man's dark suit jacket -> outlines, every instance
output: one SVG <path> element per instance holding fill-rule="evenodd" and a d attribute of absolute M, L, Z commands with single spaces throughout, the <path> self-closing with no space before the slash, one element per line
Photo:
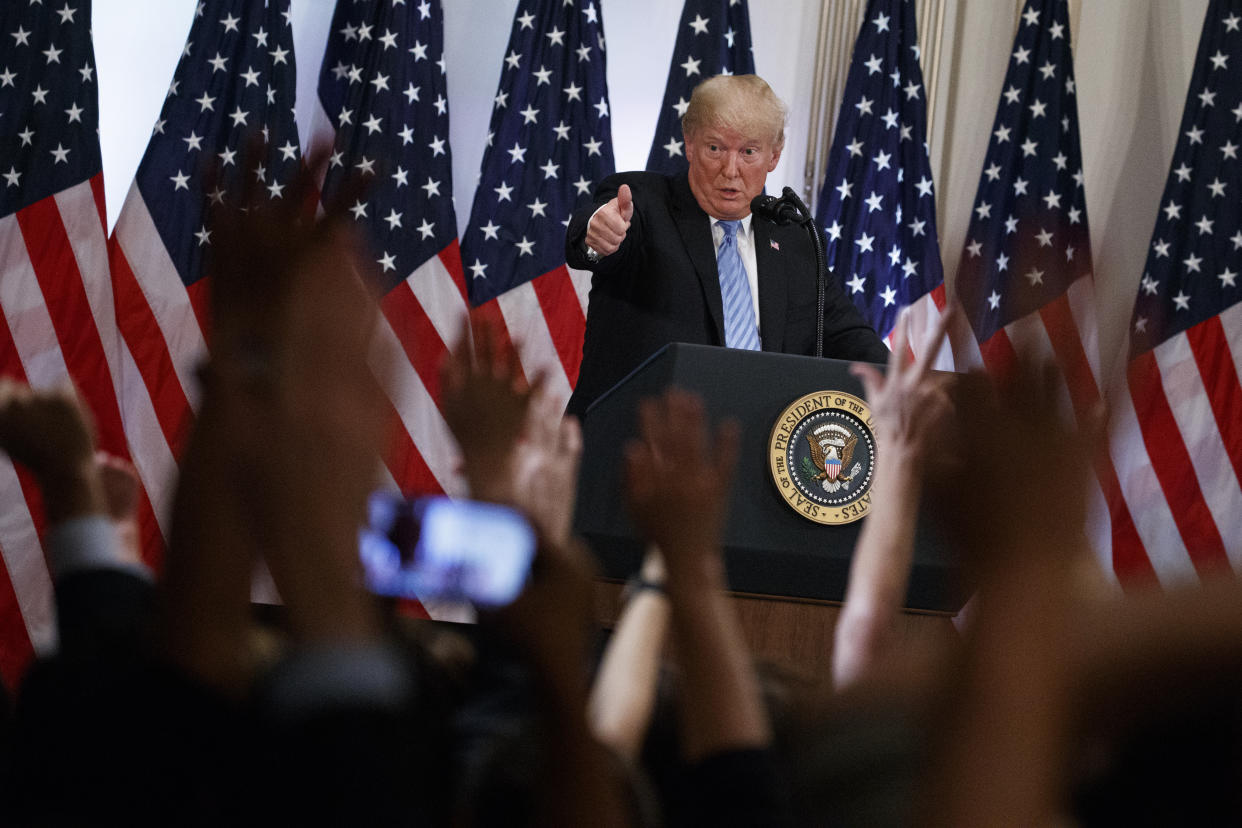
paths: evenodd
<path fill-rule="evenodd" d="M 569 267 L 594 271 L 580 373 L 566 412 L 581 416 L 593 401 L 669 342 L 724 345 L 723 308 L 710 219 L 693 196 L 685 173 L 671 178 L 658 173 L 636 172 L 609 176 L 596 189 L 594 203 L 575 212 L 567 231 L 566 250 Z M 816 330 L 816 280 L 814 250 L 806 232 L 799 226 L 780 226 L 755 215 L 752 225 L 759 285 L 759 323 L 763 350 L 806 355 L 814 354 Z M 829 278 L 824 321 L 824 356 L 881 363 L 887 359 L 887 348 L 849 300 L 835 279 Z M 593 264 L 585 257 L 584 240 L 588 221 L 596 209 L 614 197 L 621 184 L 630 185 L 635 210 L 627 236 L 617 251 Z"/>

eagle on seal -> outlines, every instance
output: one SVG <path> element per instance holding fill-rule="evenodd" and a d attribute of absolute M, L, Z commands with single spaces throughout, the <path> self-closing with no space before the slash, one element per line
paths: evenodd
<path fill-rule="evenodd" d="M 807 435 L 807 439 L 810 446 L 811 459 L 820 472 L 814 479 L 818 481 L 830 480 L 838 480 L 847 484 L 853 477 L 835 473 L 830 473 L 826 467 L 829 461 L 839 461 L 838 470 L 848 468 L 858 439 L 856 435 L 851 435 L 846 439 L 825 440 L 822 444 L 811 435 Z"/>

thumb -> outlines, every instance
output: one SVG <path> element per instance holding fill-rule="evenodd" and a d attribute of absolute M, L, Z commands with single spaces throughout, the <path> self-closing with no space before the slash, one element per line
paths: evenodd
<path fill-rule="evenodd" d="M 622 184 L 618 190 L 617 197 L 617 204 L 622 219 L 627 222 L 631 220 L 634 210 L 632 196 L 629 186 Z"/>

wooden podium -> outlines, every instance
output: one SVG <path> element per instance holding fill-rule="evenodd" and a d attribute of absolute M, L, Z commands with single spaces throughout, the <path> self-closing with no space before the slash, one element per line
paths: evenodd
<path fill-rule="evenodd" d="M 753 647 L 760 653 L 803 664 L 808 650 L 826 655 L 837 605 L 844 596 L 850 560 L 862 522 L 823 526 L 798 513 L 780 496 L 769 466 L 769 443 L 776 421 L 792 402 L 817 391 L 833 390 L 864 398 L 863 390 L 845 361 L 675 343 L 663 348 L 591 406 L 583 419 L 584 449 L 574 527 L 596 552 L 606 579 L 621 582 L 638 570 L 644 545 L 626 512 L 623 489 L 623 448 L 637 432 L 637 402 L 675 386 L 701 395 L 712 421 L 730 416 L 741 424 L 741 445 L 724 537 L 725 558 L 731 591 L 739 596 L 739 610 Z M 920 520 L 906 606 L 909 612 L 937 617 L 939 628 L 965 601 L 950 556 L 929 521 Z"/>

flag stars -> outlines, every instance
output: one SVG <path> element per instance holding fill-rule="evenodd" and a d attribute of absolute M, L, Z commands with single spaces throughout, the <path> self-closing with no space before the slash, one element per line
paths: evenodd
<path fill-rule="evenodd" d="M 1238 145 L 1235 145 L 1232 141 L 1228 141 L 1220 148 L 1224 159 L 1235 159 L 1236 161 L 1237 155 Z"/>
<path fill-rule="evenodd" d="M 386 251 L 385 251 L 383 256 L 375 261 L 381 266 L 383 272 L 391 271 L 395 271 L 395 256 Z"/>
<path fill-rule="evenodd" d="M 1158 292 L 1158 284 L 1155 280 L 1151 278 L 1150 274 L 1145 273 L 1141 282 L 1141 289 L 1148 295 L 1155 296 Z"/>
<path fill-rule="evenodd" d="M 880 13 L 871 21 L 876 27 L 877 32 L 889 31 L 889 26 L 890 16 Z"/>
<path fill-rule="evenodd" d="M 2 175 L 6 180 L 6 185 L 9 187 L 18 187 L 22 173 L 17 171 L 15 167 L 11 165 L 10 170 Z"/>
<path fill-rule="evenodd" d="M 536 86 L 549 85 L 552 71 L 541 65 L 539 69 L 531 73 L 536 80 Z"/>
<path fill-rule="evenodd" d="M 1227 287 L 1236 287 L 1235 281 L 1238 274 L 1227 267 L 1224 271 L 1216 276 L 1220 280 L 1222 288 Z"/>
<path fill-rule="evenodd" d="M 856 241 L 860 253 L 865 252 L 874 252 L 873 245 L 875 237 L 864 232 Z"/>
<path fill-rule="evenodd" d="M 854 274 L 852 278 L 846 282 L 850 288 L 852 293 L 864 293 L 866 282 L 859 274 Z"/>
<path fill-rule="evenodd" d="M 1191 145 L 1199 144 L 1203 144 L 1203 130 L 1197 127 L 1193 127 L 1184 133 L 1189 139 Z"/>
<path fill-rule="evenodd" d="M 864 200 L 868 208 L 868 213 L 881 209 L 882 205 L 882 196 L 873 191 L 869 197 Z"/>
<path fill-rule="evenodd" d="M 189 136 L 182 139 L 187 143 L 187 152 L 201 150 L 203 138 L 192 131 Z"/>
<path fill-rule="evenodd" d="M 427 58 L 427 52 L 428 46 L 417 40 L 414 45 L 407 51 L 413 55 L 416 63 Z"/>
<path fill-rule="evenodd" d="M 74 102 L 69 109 L 64 110 L 68 118 L 67 123 L 82 123 L 81 115 L 84 110 L 77 106 L 76 102 Z"/>
<path fill-rule="evenodd" d="M 1196 272 L 1196 273 L 1201 272 L 1201 265 L 1204 258 L 1194 255 L 1192 252 L 1187 258 L 1183 260 L 1183 265 L 1186 267 L 1187 271 Z"/>
<path fill-rule="evenodd" d="M 1021 146 L 1024 158 L 1036 155 L 1038 144 L 1033 139 L 1028 138 Z"/>
<path fill-rule="evenodd" d="M 852 183 L 846 179 L 843 178 L 841 184 L 834 188 L 840 195 L 841 202 L 852 196 Z"/>
<path fill-rule="evenodd" d="M 871 53 L 870 59 L 863 64 L 869 69 L 869 75 L 880 73 L 882 66 L 882 59 Z"/>
<path fill-rule="evenodd" d="M 1054 76 L 1056 69 L 1055 65 L 1051 61 L 1047 61 L 1039 70 L 1043 76 L 1044 81 L 1050 79 Z"/>
<path fill-rule="evenodd" d="M 1239 22 L 1242 21 L 1242 18 L 1232 13 L 1227 17 L 1222 19 L 1222 21 L 1226 27 L 1226 31 L 1239 31 Z"/>
<path fill-rule="evenodd" d="M 538 118 L 539 110 L 534 108 L 532 104 L 528 104 L 527 108 L 520 111 L 520 113 L 523 117 L 523 123 L 527 124 L 538 123 Z"/>
<path fill-rule="evenodd" d="M 377 94 L 381 91 L 389 91 L 389 76 L 377 72 L 376 76 L 369 83 L 373 85 L 375 93 Z"/>
<path fill-rule="evenodd" d="M 429 176 L 427 182 L 420 187 L 425 191 L 428 198 L 440 195 L 440 181 L 436 180 Z"/>
<path fill-rule="evenodd" d="M 383 45 L 386 52 L 389 48 L 396 48 L 396 34 L 387 28 L 385 34 L 380 37 L 379 40 Z"/>
<path fill-rule="evenodd" d="M 895 305 L 896 293 L 892 285 L 888 285 L 881 294 L 885 307 Z"/>
<path fill-rule="evenodd" d="M 1047 228 L 1041 228 L 1041 232 L 1036 235 L 1036 237 L 1041 247 L 1051 246 L 1052 242 L 1053 233 L 1045 229 Z"/>
<path fill-rule="evenodd" d="M 540 169 L 543 171 L 545 178 L 558 178 L 558 174 L 559 166 L 553 163 L 550 158 Z"/>
<path fill-rule="evenodd" d="M 1022 195 L 1026 195 L 1028 190 L 1029 182 L 1025 179 L 1018 177 L 1014 182 L 1013 186 L 1014 194 L 1015 196 Z"/>
<path fill-rule="evenodd" d="M 1198 97 L 1201 102 L 1202 106 L 1207 107 L 1214 106 L 1215 102 L 1216 93 L 1205 88 L 1198 96 Z"/>
<path fill-rule="evenodd" d="M 674 137 L 670 137 L 670 139 L 662 148 L 666 150 L 669 158 L 677 156 L 683 155 L 683 142 L 678 140 Z"/>
<path fill-rule="evenodd" d="M 984 173 L 990 181 L 997 181 L 1001 172 L 1001 168 L 998 164 L 992 163 L 984 172 Z"/>
<path fill-rule="evenodd" d="M 546 210 L 547 204 L 536 198 L 535 201 L 527 205 L 528 209 L 531 211 L 532 217 L 546 217 Z"/>
<path fill-rule="evenodd" d="M 1242 230 L 1239 230 L 1234 236 L 1230 237 L 1230 241 L 1232 242 L 1234 252 L 1242 248 Z"/>
<path fill-rule="evenodd" d="M 1079 224 L 1081 220 L 1081 215 L 1082 211 L 1076 207 L 1071 207 L 1067 212 L 1070 224 Z"/>
<path fill-rule="evenodd" d="M 695 19 L 688 24 L 694 31 L 696 35 L 708 33 L 708 20 L 697 13 Z"/>
<path fill-rule="evenodd" d="M 364 155 L 360 159 L 354 166 L 362 175 L 374 175 L 374 170 L 375 160 Z"/>
<path fill-rule="evenodd" d="M 217 52 L 214 58 L 210 59 L 206 62 L 213 67 L 213 73 L 220 71 L 227 71 L 227 59 Z"/>
<path fill-rule="evenodd" d="M 1017 232 L 1018 219 L 1011 214 L 1006 219 L 1004 223 L 1005 224 L 1006 236 Z"/>
<path fill-rule="evenodd" d="M 1199 221 L 1193 225 L 1198 229 L 1200 235 L 1211 235 L 1214 222 L 1213 220 L 1209 220 L 1206 215 L 1203 215 Z"/>
<path fill-rule="evenodd" d="M 976 240 L 971 240 L 966 249 L 970 258 L 977 258 L 981 255 L 982 247 L 982 243 Z"/>
<path fill-rule="evenodd" d="M 565 32 L 555 26 L 545 35 L 549 41 L 549 46 L 564 45 L 564 38 Z"/>
<path fill-rule="evenodd" d="M 274 181 L 265 188 L 269 194 L 269 198 L 273 199 L 277 199 L 282 197 L 284 185 L 276 181 Z"/>
<path fill-rule="evenodd" d="M 480 227 L 481 232 L 484 234 L 484 240 L 498 240 L 498 232 L 501 228 L 489 219 L 488 223 Z"/>
<path fill-rule="evenodd" d="M 1173 171 L 1177 177 L 1179 182 L 1189 181 L 1192 169 L 1183 162 L 1178 168 Z"/>
<path fill-rule="evenodd" d="M 239 126 L 245 126 L 247 123 L 248 112 L 242 110 L 239 105 L 229 116 L 232 120 L 234 127 Z"/>
<path fill-rule="evenodd" d="M 991 214 L 991 204 L 987 202 L 981 202 L 975 209 L 978 219 L 982 220 L 983 219 L 990 218 Z"/>
<path fill-rule="evenodd" d="M 907 257 L 904 264 L 902 266 L 903 274 L 903 278 L 909 278 L 917 274 L 917 263 Z"/>
<path fill-rule="evenodd" d="M 32 92 L 32 96 L 34 104 L 45 104 L 47 96 L 50 90 L 43 89 L 41 85 L 37 85 L 35 89 Z"/>
<path fill-rule="evenodd" d="M 1011 84 L 1003 93 L 1007 103 L 1017 103 L 1020 98 L 1020 90 Z"/>
<path fill-rule="evenodd" d="M 1051 160 L 1058 170 L 1066 170 L 1067 158 L 1062 152 L 1058 152 L 1058 154 Z"/>
<path fill-rule="evenodd" d="M 373 114 L 369 119 L 362 124 L 367 130 L 368 135 L 376 133 L 381 131 L 381 127 L 382 119 L 381 119 Z"/>
<path fill-rule="evenodd" d="M 179 170 L 176 175 L 170 176 L 170 180 L 174 185 L 174 192 L 181 190 L 188 190 L 189 189 L 188 185 L 189 177 Z"/>
<path fill-rule="evenodd" d="M 1007 270 L 1009 261 L 1009 255 L 1001 253 L 997 258 L 996 263 L 997 273 Z"/>
<path fill-rule="evenodd" d="M 1048 194 L 1043 198 L 1049 210 L 1061 207 L 1060 206 L 1060 201 L 1061 195 L 1051 189 Z"/>
<path fill-rule="evenodd" d="M 859 116 L 872 114 L 872 107 L 873 101 L 863 96 L 855 106 L 859 113 Z"/>
<path fill-rule="evenodd" d="M 470 265 L 469 269 L 471 270 L 474 279 L 486 278 L 485 273 L 487 266 L 478 259 L 476 259 L 473 265 Z"/>
<path fill-rule="evenodd" d="M 897 128 L 898 114 L 890 108 L 882 118 L 887 128 L 892 129 Z"/>
<path fill-rule="evenodd" d="M 917 99 L 922 87 L 912 81 L 903 88 L 908 100 Z"/>
<path fill-rule="evenodd" d="M 1030 50 L 1024 47 L 1019 47 L 1012 55 L 1017 64 L 1024 64 L 1029 63 L 1030 54 Z"/>
<path fill-rule="evenodd" d="M 403 214 L 398 212 L 394 209 L 391 209 L 389 215 L 382 220 L 389 224 L 389 231 L 402 227 L 401 219 Z"/>
<path fill-rule="evenodd" d="M 570 85 L 563 88 L 563 92 L 566 94 L 567 100 L 572 101 L 576 100 L 581 101 L 581 95 L 582 87 L 571 81 Z"/>
<path fill-rule="evenodd" d="M 590 194 L 591 188 L 591 182 L 580 175 L 578 179 L 573 183 L 576 190 L 576 195 Z"/>
<path fill-rule="evenodd" d="M 1172 299 L 1177 310 L 1189 310 L 1189 297 L 1184 291 L 1180 290 Z"/>
<path fill-rule="evenodd" d="M 434 136 L 432 141 L 428 143 L 427 147 L 431 150 L 433 158 L 442 155 L 446 154 L 445 146 L 446 140 L 438 136 Z"/>
<path fill-rule="evenodd" d="M 1049 28 L 1049 32 L 1052 40 L 1056 40 L 1063 39 L 1064 35 L 1064 25 L 1059 22 L 1054 22 Z"/>
<path fill-rule="evenodd" d="M 508 185 L 502 181 L 500 185 L 494 189 L 498 196 L 498 201 L 512 201 L 511 195 L 514 188 Z"/>
<path fill-rule="evenodd" d="M 1153 242 L 1153 247 L 1156 258 L 1167 258 L 1169 254 L 1170 243 L 1162 239 L 1159 239 L 1155 242 Z"/>
<path fill-rule="evenodd" d="M 4 72 L 0 73 L 0 88 L 15 86 L 14 81 L 18 76 L 7 67 L 6 66 Z"/>
<path fill-rule="evenodd" d="M 1028 107 L 1032 114 L 1032 119 L 1036 119 L 1045 116 L 1047 105 L 1038 99 L 1034 99 L 1030 106 Z"/>
<path fill-rule="evenodd" d="M 1042 280 L 1045 272 L 1036 268 L 1033 268 L 1027 273 L 1023 275 L 1029 280 L 1031 287 L 1043 284 Z"/>
<path fill-rule="evenodd" d="M 601 156 L 600 150 L 603 143 L 593 137 L 591 139 L 583 143 L 583 147 L 588 150 L 588 156 Z"/>
<path fill-rule="evenodd" d="M 523 236 L 521 241 L 514 243 L 519 250 L 519 256 L 529 255 L 533 256 L 534 241 L 527 240 L 526 236 Z"/>
<path fill-rule="evenodd" d="M 1010 136 L 1011 128 L 1006 126 L 1000 126 L 993 133 L 998 143 L 1004 143 L 1010 141 Z"/>
<path fill-rule="evenodd" d="M 519 142 L 515 142 L 514 146 L 507 151 L 511 157 L 511 163 L 524 163 L 524 157 L 526 150 L 526 148 L 520 146 Z"/>
<path fill-rule="evenodd" d="M 999 309 L 1000 297 L 999 293 L 994 290 L 987 298 L 990 310 L 995 310 Z"/>
<path fill-rule="evenodd" d="M 834 220 L 832 224 L 825 229 L 828 238 L 832 241 L 839 241 L 841 236 L 842 227 L 838 221 Z"/>
<path fill-rule="evenodd" d="M 211 231 L 204 227 L 200 227 L 200 230 L 193 234 L 197 238 L 199 247 L 209 245 L 210 241 Z"/>
<path fill-rule="evenodd" d="M 879 170 L 890 169 L 891 154 L 881 151 L 872 159 L 876 166 L 877 171 Z"/>
<path fill-rule="evenodd" d="M 1220 69 L 1227 69 L 1227 64 L 1228 56 L 1218 50 L 1210 59 L 1213 65 L 1213 70 Z"/>

